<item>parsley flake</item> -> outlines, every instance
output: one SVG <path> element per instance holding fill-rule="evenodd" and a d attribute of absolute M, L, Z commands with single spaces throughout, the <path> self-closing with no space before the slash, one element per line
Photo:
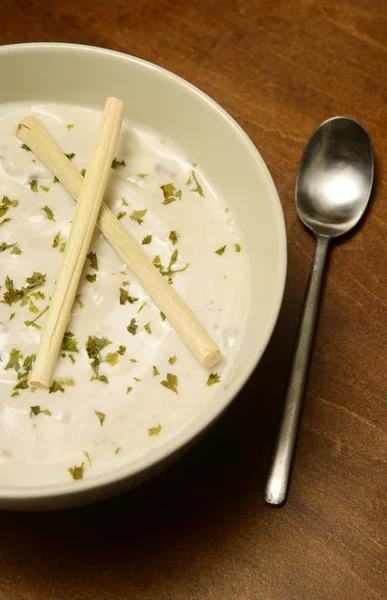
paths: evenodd
<path fill-rule="evenodd" d="M 45 212 L 48 219 L 52 221 L 55 221 L 54 214 L 52 210 L 46 205 L 40 209 Z"/>
<path fill-rule="evenodd" d="M 94 412 L 97 417 L 98 417 L 100 424 L 101 428 L 103 426 L 106 415 L 103 413 L 95 410 Z"/>
<path fill-rule="evenodd" d="M 151 243 L 152 241 L 152 236 L 150 233 L 149 235 L 145 236 L 142 241 L 142 245 L 147 245 Z"/>
<path fill-rule="evenodd" d="M 130 219 L 137 222 L 140 226 L 143 222 L 143 218 L 147 212 L 147 209 L 142 209 L 144 210 L 136 210 L 130 215 Z"/>
<path fill-rule="evenodd" d="M 97 271 L 98 271 L 98 259 L 96 253 L 90 251 L 87 256 L 88 260 L 89 258 L 91 268 L 92 268 Z"/>
<path fill-rule="evenodd" d="M 118 160 L 114 157 L 113 162 L 112 160 L 111 168 L 116 170 L 118 166 L 126 166 L 125 160 L 124 159 L 120 161 Z"/>
<path fill-rule="evenodd" d="M 36 193 L 38 192 L 38 188 L 37 181 L 36 179 L 32 179 L 29 183 L 31 191 Z"/>
<path fill-rule="evenodd" d="M 121 305 L 125 305 L 126 302 L 129 302 L 131 305 L 139 299 L 131 296 L 130 296 L 128 292 L 123 288 L 119 288 L 120 292 L 120 297 L 119 301 Z"/>
<path fill-rule="evenodd" d="M 212 385 L 220 382 L 220 376 L 216 373 L 210 373 L 210 374 L 207 381 L 207 386 L 211 386 Z"/>
<path fill-rule="evenodd" d="M 224 246 L 216 250 L 215 253 L 220 256 L 225 252 L 227 245 L 224 245 Z"/>
<path fill-rule="evenodd" d="M 127 331 L 133 335 L 136 335 L 138 326 L 135 318 L 132 318 L 130 323 L 127 327 Z"/>
<path fill-rule="evenodd" d="M 69 468 L 69 471 L 71 475 L 74 480 L 78 480 L 83 479 L 84 471 L 84 463 L 83 463 L 79 466 L 75 466 L 71 468 Z"/>
<path fill-rule="evenodd" d="M 161 424 L 157 425 L 159 426 L 149 428 L 148 431 L 149 436 L 154 436 L 159 434 L 162 428 Z"/>
<path fill-rule="evenodd" d="M 169 240 L 173 243 L 171 244 L 176 245 L 179 236 L 175 230 L 171 230 L 169 236 Z"/>
<path fill-rule="evenodd" d="M 49 393 L 55 393 L 59 391 L 62 393 L 64 393 L 64 389 L 62 385 L 57 381 L 54 380 L 50 388 L 49 389 Z"/>
<path fill-rule="evenodd" d="M 166 380 L 161 381 L 160 384 L 171 391 L 172 391 L 177 394 L 178 394 L 177 386 L 178 384 L 178 380 L 177 376 L 170 373 L 167 373 L 166 378 Z"/>

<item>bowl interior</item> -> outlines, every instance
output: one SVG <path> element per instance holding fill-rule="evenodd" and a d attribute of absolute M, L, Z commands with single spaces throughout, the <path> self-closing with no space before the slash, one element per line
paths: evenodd
<path fill-rule="evenodd" d="M 286 238 L 282 211 L 272 179 L 262 159 L 253 144 L 231 117 L 214 102 L 196 88 L 174 75 L 149 63 L 121 54 L 95 48 L 62 44 L 25 44 L 0 48 L 1 102 L 24 100 L 67 103 L 102 109 L 108 95 L 120 98 L 126 103 L 126 115 L 139 126 L 153 131 L 173 141 L 186 155 L 199 158 L 201 166 L 233 211 L 244 238 L 244 250 L 249 256 L 251 275 L 251 298 L 246 337 L 231 372 L 225 392 L 218 394 L 205 412 L 178 436 L 167 452 L 172 454 L 207 427 L 222 411 L 241 388 L 262 355 L 274 327 L 282 299 L 286 268 Z M 11 506 L 13 501 L 56 496 L 80 491 L 76 481 L 64 486 L 19 490 L 0 490 L 0 501 Z M 156 454 L 126 470 L 120 469 L 103 477 L 84 482 L 83 494 L 103 484 L 112 483 L 135 476 L 156 464 L 163 456 Z"/>

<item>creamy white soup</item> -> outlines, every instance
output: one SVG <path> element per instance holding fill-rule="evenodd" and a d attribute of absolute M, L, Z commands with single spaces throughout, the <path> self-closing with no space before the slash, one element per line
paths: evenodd
<path fill-rule="evenodd" d="M 74 165 L 84 174 L 102 114 L 82 107 L 56 104 L 33 104 L 25 102 L 0 105 L 0 485 L 22 487 L 84 480 L 135 461 L 161 446 L 167 447 L 173 437 L 195 419 L 221 391 L 244 336 L 249 302 L 248 264 L 241 235 L 227 202 L 211 184 L 211 177 L 200 169 L 200 156 L 185 156 L 167 140 L 126 120 L 123 125 L 105 199 L 121 224 L 126 227 L 200 320 L 222 350 L 222 363 L 208 372 L 196 360 L 100 232 L 95 232 L 50 390 L 35 389 L 29 385 L 29 376 L 75 210 L 75 201 L 32 152 L 15 138 L 16 125 L 24 117 L 31 114 L 42 123 Z"/>

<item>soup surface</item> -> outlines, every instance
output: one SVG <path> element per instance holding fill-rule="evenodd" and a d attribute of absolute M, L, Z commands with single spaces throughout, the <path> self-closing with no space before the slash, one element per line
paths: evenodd
<path fill-rule="evenodd" d="M 41 122 L 80 172 L 86 169 L 102 113 L 82 107 L 54 104 L 13 103 L 0 106 L 0 479 L 2 486 L 43 485 L 90 478 L 133 461 L 167 444 L 221 393 L 243 337 L 249 306 L 248 264 L 241 235 L 226 201 L 211 185 L 211 180 L 200 168 L 200 156 L 186 157 L 170 142 L 125 120 L 123 125 L 105 200 L 122 224 L 126 227 L 200 320 L 223 351 L 223 361 L 211 372 L 205 370 L 194 358 L 168 322 L 102 235 L 96 230 L 85 267 L 50 391 L 31 388 L 28 380 L 52 292 L 75 211 L 75 202 L 30 150 L 14 137 L 17 123 L 31 113 Z"/>

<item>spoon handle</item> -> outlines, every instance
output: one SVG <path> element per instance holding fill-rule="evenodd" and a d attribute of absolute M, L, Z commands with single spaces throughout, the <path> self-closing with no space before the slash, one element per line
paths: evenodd
<path fill-rule="evenodd" d="M 330 237 L 318 237 L 316 248 L 305 295 L 297 336 L 280 425 L 265 490 L 265 502 L 271 505 L 282 505 L 286 498 L 292 461 L 299 422 L 305 385 L 308 369 L 313 337 L 321 292 L 325 265 Z"/>

